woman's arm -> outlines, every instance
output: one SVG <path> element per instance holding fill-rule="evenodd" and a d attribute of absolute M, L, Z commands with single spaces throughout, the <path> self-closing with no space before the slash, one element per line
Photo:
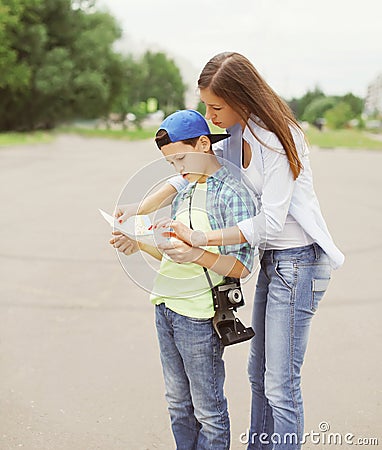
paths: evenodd
<path fill-rule="evenodd" d="M 192 230 L 181 222 L 167 218 L 159 220 L 154 226 L 155 229 L 164 228 L 172 228 L 173 232 L 164 232 L 163 235 L 167 237 L 175 237 L 194 247 L 198 247 L 210 245 L 213 246 L 228 245 L 241 244 L 247 242 L 245 237 L 237 226 L 205 232 L 198 230 Z"/>
<path fill-rule="evenodd" d="M 239 222 L 236 226 L 205 232 L 198 230 L 191 230 L 185 225 L 179 222 L 165 219 L 157 224 L 173 228 L 175 236 L 193 246 L 222 245 L 227 245 L 238 244 L 248 242 L 252 247 L 256 247 L 270 239 L 279 236 L 283 230 L 290 205 L 295 185 L 295 181 L 291 172 L 288 159 L 282 149 L 278 150 L 274 150 L 262 148 L 262 159 L 264 178 L 261 199 L 262 208 L 257 215 Z"/>
<path fill-rule="evenodd" d="M 201 266 L 212 270 L 217 273 L 221 275 L 226 276 L 237 278 L 243 278 L 249 275 L 249 270 L 236 258 L 232 255 L 226 255 L 218 254 L 207 251 L 203 251 L 200 257 L 194 262 Z"/>

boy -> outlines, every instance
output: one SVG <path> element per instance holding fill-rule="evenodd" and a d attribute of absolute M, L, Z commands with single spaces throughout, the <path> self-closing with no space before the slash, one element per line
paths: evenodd
<path fill-rule="evenodd" d="M 176 262 L 160 252 L 160 248 L 132 241 L 126 237 L 120 235 L 109 242 L 128 255 L 140 249 L 161 260 L 161 266 L 154 284 L 151 300 L 156 306 L 156 323 L 169 412 L 171 417 L 172 430 L 178 450 L 199 449 L 228 450 L 230 445 L 230 428 L 227 404 L 223 389 L 225 376 L 222 345 L 212 325 L 214 310 L 210 286 L 203 268 L 212 270 L 207 272 L 214 286 L 221 283 L 224 276 L 239 278 L 249 275 L 253 261 L 253 251 L 248 244 L 219 247 L 195 248 L 174 239 L 170 253 Z M 240 221 L 254 216 L 255 210 L 248 192 L 218 161 L 212 151 L 211 144 L 228 137 L 227 134 L 211 134 L 207 122 L 201 114 L 192 110 L 182 110 L 172 114 L 163 121 L 155 137 L 157 145 L 166 159 L 189 183 L 175 198 L 172 204 L 172 218 L 196 229 L 205 231 L 232 226 Z"/>

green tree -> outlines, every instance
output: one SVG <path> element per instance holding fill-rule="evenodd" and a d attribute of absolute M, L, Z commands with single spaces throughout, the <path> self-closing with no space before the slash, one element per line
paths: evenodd
<path fill-rule="evenodd" d="M 118 96 L 114 100 L 112 107 L 113 112 L 119 113 L 124 118 L 127 113 L 131 112 L 137 115 L 138 114 L 141 119 L 142 109 L 140 103 L 145 96 L 142 80 L 144 74 L 142 74 L 142 67 L 139 62 L 135 61 L 133 57 L 130 55 L 125 57 L 122 64 L 122 74 L 123 82 Z"/>
<path fill-rule="evenodd" d="M 334 107 L 326 111 L 324 116 L 328 127 L 335 129 L 343 128 L 354 116 L 351 107 L 348 103 L 342 102 L 337 103 Z"/>
<path fill-rule="evenodd" d="M 154 53 L 147 51 L 143 56 L 141 61 L 142 79 L 141 92 L 142 96 L 141 100 L 144 101 L 151 97 L 156 98 L 158 102 L 158 108 L 162 110 L 166 115 L 173 112 L 177 109 L 183 109 L 185 101 L 184 96 L 186 87 L 183 82 L 181 74 L 179 69 L 173 60 L 169 58 L 163 53 Z"/>
<path fill-rule="evenodd" d="M 328 97 L 322 96 L 324 97 L 317 97 L 311 102 L 307 105 L 302 116 L 302 120 L 306 121 L 312 124 L 316 123 L 318 119 L 322 118 L 327 110 L 331 108 L 336 104 L 336 100 L 332 97 Z"/>
<path fill-rule="evenodd" d="M 361 98 L 356 96 L 351 93 L 349 93 L 340 98 L 341 100 L 346 103 L 350 106 L 354 117 L 360 116 L 362 114 L 364 107 L 364 100 Z"/>
<path fill-rule="evenodd" d="M 121 32 L 113 17 L 108 14 L 95 11 L 93 1 L 77 1 L 74 9 L 70 0 L 3 0 L 0 9 L 0 63 L 2 68 L 0 78 L 0 130 L 49 128 L 54 126 L 61 121 L 81 117 L 92 118 L 107 113 L 120 90 L 123 82 L 122 58 L 113 51 L 113 43 L 120 37 Z"/>
<path fill-rule="evenodd" d="M 205 103 L 204 103 L 201 101 L 199 101 L 197 107 L 197 109 L 196 110 L 204 116 L 205 116 L 206 112 L 206 108 Z"/>
<path fill-rule="evenodd" d="M 128 112 L 135 114 L 136 118 L 136 125 L 139 127 L 142 121 L 148 113 L 147 102 L 156 99 L 157 103 L 157 108 L 163 111 L 167 115 L 175 110 L 184 108 L 184 99 L 185 89 L 179 69 L 173 60 L 168 58 L 164 53 L 154 53 L 147 51 L 140 59 L 136 60 L 130 55 L 125 58 L 123 64 L 124 82 L 120 94 L 115 100 L 113 106 L 113 111 L 118 113 L 124 118 Z"/>
<path fill-rule="evenodd" d="M 288 102 L 290 107 L 294 113 L 295 117 L 299 120 L 303 120 L 302 118 L 305 110 L 308 105 L 313 101 L 319 98 L 325 97 L 325 95 L 321 89 L 317 85 L 312 91 L 310 90 L 305 93 L 301 98 L 294 98 Z"/>
<path fill-rule="evenodd" d="M 7 86 L 12 92 L 16 93 L 24 88 L 28 85 L 31 75 L 31 71 L 27 64 L 22 60 L 18 60 L 17 50 L 13 46 L 13 33 L 20 33 L 22 28 L 21 17 L 29 1 L 14 0 L 11 5 L 4 1 L 0 3 L 0 90 Z"/>

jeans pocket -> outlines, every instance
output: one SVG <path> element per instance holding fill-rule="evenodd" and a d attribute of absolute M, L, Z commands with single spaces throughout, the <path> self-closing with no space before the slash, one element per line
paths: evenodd
<path fill-rule="evenodd" d="M 211 322 L 213 320 L 210 318 L 199 318 L 189 317 L 187 316 L 186 320 L 189 322 L 194 323 L 198 323 L 202 324 L 204 323 L 206 324 Z"/>
<path fill-rule="evenodd" d="M 293 262 L 289 261 L 277 261 L 275 266 L 274 268 L 275 272 L 280 279 L 289 290 L 292 290 L 295 280 L 295 266 Z"/>
<path fill-rule="evenodd" d="M 330 277 L 325 279 L 312 279 L 312 290 L 311 309 L 314 313 L 317 310 L 319 301 L 322 299 L 327 289 L 328 285 L 330 281 Z"/>

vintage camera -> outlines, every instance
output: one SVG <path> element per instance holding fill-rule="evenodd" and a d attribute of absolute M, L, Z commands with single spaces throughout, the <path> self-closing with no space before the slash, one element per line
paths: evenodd
<path fill-rule="evenodd" d="M 241 290 L 240 279 L 235 278 L 225 277 L 224 283 L 213 287 L 212 292 L 213 297 L 215 314 L 213 318 L 213 325 L 223 345 L 227 346 L 246 341 L 252 338 L 255 334 L 254 330 L 250 327 L 246 328 L 243 324 L 234 314 L 237 308 L 244 305 L 244 298 Z"/>

